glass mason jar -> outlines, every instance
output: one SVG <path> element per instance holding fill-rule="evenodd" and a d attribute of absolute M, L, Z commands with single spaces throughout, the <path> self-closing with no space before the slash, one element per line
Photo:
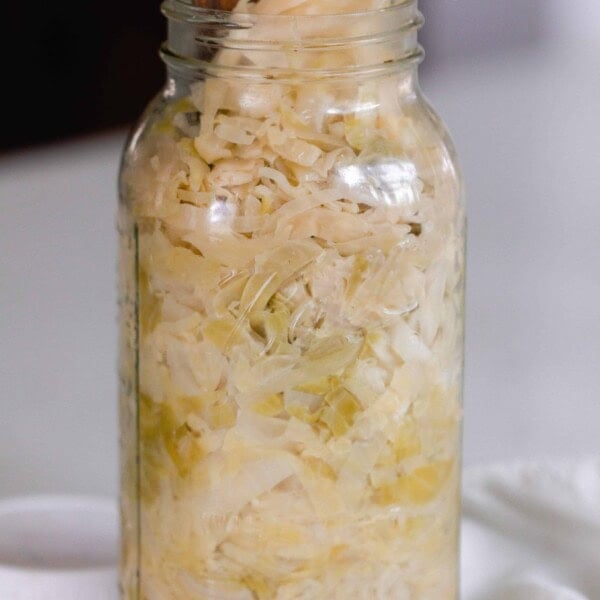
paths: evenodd
<path fill-rule="evenodd" d="M 161 52 L 168 69 L 167 85 L 149 107 L 126 148 L 122 170 L 120 215 L 121 291 L 122 597 L 128 600 L 271 599 L 386 599 L 457 599 L 464 258 L 464 207 L 454 152 L 444 128 L 418 89 L 417 70 L 422 54 L 416 38 L 422 19 L 414 0 L 241 0 L 232 12 L 200 7 L 187 0 L 167 0 L 162 8 L 169 21 L 169 37 Z"/>

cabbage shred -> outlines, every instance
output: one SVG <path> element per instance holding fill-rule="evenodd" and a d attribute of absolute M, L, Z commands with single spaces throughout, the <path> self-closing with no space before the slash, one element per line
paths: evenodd
<path fill-rule="evenodd" d="M 155 118 L 123 172 L 128 197 L 122 217 L 122 288 L 124 292 L 122 391 L 125 468 L 123 582 L 125 598 L 151 600 L 188 599 L 451 599 L 456 597 L 463 266 L 462 217 L 456 173 L 438 128 L 415 102 L 393 103 L 403 73 L 338 85 L 335 81 L 250 83 L 213 77 L 193 85 L 190 95 Z M 140 567 L 139 595 L 135 578 Z M 139 480 L 135 460 L 139 451 Z"/>

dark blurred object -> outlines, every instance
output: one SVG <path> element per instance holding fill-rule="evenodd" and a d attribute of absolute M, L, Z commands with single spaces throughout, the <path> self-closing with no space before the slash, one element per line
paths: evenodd
<path fill-rule="evenodd" d="M 8 2 L 2 8 L 2 22 L 3 87 L 0 98 L 3 120 L 0 150 L 6 150 L 127 124 L 137 117 L 141 109 L 161 86 L 164 78 L 162 65 L 157 54 L 159 44 L 164 39 L 165 25 L 160 13 L 158 0 L 125 0 L 117 2 L 94 0 L 32 0 L 25 2 Z"/>

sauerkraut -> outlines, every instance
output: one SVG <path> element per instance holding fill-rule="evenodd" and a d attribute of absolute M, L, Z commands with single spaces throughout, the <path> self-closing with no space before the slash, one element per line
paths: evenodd
<path fill-rule="evenodd" d="M 123 446 L 128 457 L 123 503 L 124 531 L 123 577 L 125 598 L 151 600 L 208 599 L 386 599 L 442 600 L 456 598 L 463 266 L 462 218 L 456 174 L 437 126 L 414 101 L 398 102 L 398 84 L 406 74 L 347 80 L 255 81 L 211 77 L 192 85 L 190 95 L 172 103 L 153 121 L 125 167 L 122 225 L 123 281 Z M 237 10 L 316 13 L 321 0 L 287 2 L 260 0 Z M 243 53 L 217 53 L 214 63 L 243 64 Z M 376 8 L 358 0 L 350 8 Z"/>

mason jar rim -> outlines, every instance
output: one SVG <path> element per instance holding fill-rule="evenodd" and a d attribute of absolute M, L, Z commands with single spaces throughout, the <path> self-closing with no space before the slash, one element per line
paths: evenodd
<path fill-rule="evenodd" d="M 161 57 L 171 71 L 183 74 L 194 70 L 219 73 L 231 77 L 253 78 L 266 76 L 280 80 L 290 78 L 375 76 L 420 63 L 423 57 L 423 50 L 418 43 L 417 34 L 423 23 L 423 15 L 418 11 L 417 0 L 396 0 L 393 5 L 376 10 L 335 14 L 307 15 L 260 14 L 209 9 L 193 4 L 194 0 L 164 0 L 162 10 L 169 23 L 168 41 L 161 47 Z M 354 51 L 364 58 L 351 65 L 343 66 L 320 66 L 307 68 L 285 65 L 254 66 L 250 63 L 243 65 L 214 64 L 209 57 L 217 50 L 233 51 L 258 56 L 282 54 L 299 56 L 316 52 Z M 370 47 L 376 49 L 374 55 L 363 52 Z"/>
<path fill-rule="evenodd" d="M 226 22 L 233 17 L 246 18 L 253 20 L 269 21 L 274 23 L 293 20 L 307 22 L 330 18 L 342 18 L 351 20 L 378 15 L 384 16 L 388 14 L 392 15 L 411 6 L 416 6 L 419 0 L 393 0 L 393 4 L 384 8 L 358 11 L 337 12 L 314 14 L 294 15 L 270 13 L 255 13 L 208 8 L 196 5 L 193 0 L 163 0 L 161 9 L 164 15 L 169 18 L 194 22 L 207 22 L 205 21 Z"/>

